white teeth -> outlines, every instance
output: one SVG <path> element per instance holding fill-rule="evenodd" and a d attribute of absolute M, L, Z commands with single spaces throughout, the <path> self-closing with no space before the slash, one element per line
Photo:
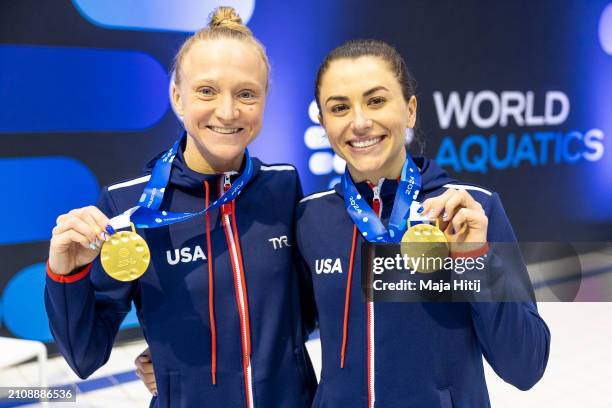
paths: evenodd
<path fill-rule="evenodd" d="M 376 137 L 376 138 L 358 141 L 352 141 L 348 143 L 353 147 L 359 148 L 363 148 L 371 146 L 377 144 L 383 138 L 381 137 Z"/>
<path fill-rule="evenodd" d="M 226 128 L 211 126 L 209 126 L 210 129 L 216 132 L 224 134 L 231 134 L 236 133 L 242 129 L 240 128 Z"/>

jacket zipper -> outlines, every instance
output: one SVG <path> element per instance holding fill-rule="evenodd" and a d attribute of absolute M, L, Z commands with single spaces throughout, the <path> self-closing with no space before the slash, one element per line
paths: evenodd
<path fill-rule="evenodd" d="M 368 401 L 368 408 L 374 408 L 375 404 L 375 341 L 374 330 L 375 326 L 374 309 L 374 303 L 370 300 L 366 301 L 367 313 L 367 354 L 368 358 L 367 367 Z M 372 186 L 373 194 L 372 207 L 373 211 L 378 215 L 379 219 L 382 214 L 382 201 L 380 198 L 380 192 L 384 179 L 381 178 L 376 186 Z"/>
<path fill-rule="evenodd" d="M 232 228 L 232 219 L 235 215 L 234 211 L 235 207 L 235 201 L 222 205 L 221 209 L 228 248 L 230 249 L 230 257 L 232 266 L 236 299 L 239 313 L 241 333 L 242 356 L 247 408 L 254 408 L 252 380 L 252 373 L 250 355 L 251 350 L 250 331 L 250 326 L 248 312 L 248 302 L 242 267 L 241 254 L 239 248 L 239 243 L 236 242 L 238 235 L 234 225 Z M 231 173 L 225 173 L 223 181 L 223 192 L 227 191 L 231 185 L 230 177 Z"/>

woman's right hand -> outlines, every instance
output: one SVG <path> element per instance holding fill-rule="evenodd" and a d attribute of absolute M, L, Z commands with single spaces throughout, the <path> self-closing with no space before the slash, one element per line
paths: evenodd
<path fill-rule="evenodd" d="M 151 393 L 152 395 L 157 396 L 157 387 L 153 365 L 150 354 L 149 348 L 147 348 L 135 359 L 134 363 L 136 367 L 136 373 L 137 375 Z"/>
<path fill-rule="evenodd" d="M 66 214 L 60 215 L 56 221 L 56 225 L 53 229 L 48 262 L 50 270 L 57 275 L 67 275 L 75 270 L 92 262 L 99 254 L 102 241 L 108 239 L 107 235 L 103 232 L 110 221 L 95 205 L 72 210 Z"/>

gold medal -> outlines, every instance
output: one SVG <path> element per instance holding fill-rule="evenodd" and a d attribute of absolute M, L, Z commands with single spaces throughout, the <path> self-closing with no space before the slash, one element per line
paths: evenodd
<path fill-rule="evenodd" d="M 449 244 L 444 234 L 440 229 L 437 219 L 435 225 L 423 223 L 412 226 L 409 218 L 408 222 L 408 229 L 402 238 L 401 245 L 401 253 L 408 256 L 411 269 L 421 273 L 430 273 L 442 269 L 445 259 L 449 254 Z M 422 260 L 417 262 L 417 258 Z"/>
<path fill-rule="evenodd" d="M 133 223 L 131 223 L 132 231 L 120 231 L 112 235 L 109 240 L 104 242 L 102 247 L 100 256 L 102 267 L 108 275 L 117 280 L 126 282 L 135 280 L 144 274 L 150 262 L 150 250 L 145 240 L 135 232 L 135 228 Z"/>

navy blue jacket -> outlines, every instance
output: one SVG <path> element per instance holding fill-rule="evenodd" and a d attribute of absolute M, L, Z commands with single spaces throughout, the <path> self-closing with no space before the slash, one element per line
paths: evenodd
<path fill-rule="evenodd" d="M 298 246 L 312 277 L 321 335 L 322 355 L 322 374 L 312 408 L 349 407 L 480 408 L 490 406 L 482 362 L 483 355 L 501 378 L 523 391 L 532 387 L 542 376 L 548 360 L 550 333 L 533 302 L 493 302 L 419 303 L 365 302 L 361 290 L 361 243 L 365 241 L 359 233 L 353 246 L 354 225 L 345 209 L 342 187 L 339 183 L 334 189 L 305 197 L 298 206 L 297 237 Z M 489 220 L 488 242 L 512 242 L 516 239 L 497 195 L 481 188 L 458 183 L 431 161 L 421 158 L 414 158 L 422 173 L 422 187 L 418 202 L 443 193 L 448 188 L 466 189 L 483 207 Z M 387 224 L 397 187 L 397 180 L 385 180 L 381 187 L 382 221 Z M 355 245 L 354 270 L 350 288 L 344 368 L 340 367 L 344 323 L 345 298 L 351 252 Z M 365 183 L 357 183 L 361 195 L 371 203 L 373 190 Z M 521 258 L 519 273 L 527 273 Z"/>
<path fill-rule="evenodd" d="M 118 328 L 134 301 L 142 330 L 150 348 L 156 376 L 158 395 L 150 405 L 157 407 L 310 407 L 317 383 L 304 344 L 308 329 L 301 315 L 301 279 L 295 268 L 294 222 L 296 205 L 302 195 L 298 176 L 294 168 L 288 165 L 266 166 L 253 157 L 254 173 L 251 182 L 233 203 L 210 211 L 209 229 L 211 247 L 208 251 L 206 217 L 202 215 L 181 223 L 154 229 L 137 230 L 146 239 L 151 251 L 151 262 L 145 274 L 138 280 L 127 283 L 116 281 L 105 274 L 97 258 L 90 267 L 75 275 L 62 277 L 48 273 L 45 299 L 52 332 L 60 350 L 74 371 L 82 378 L 88 377 L 108 360 Z M 161 209 L 179 212 L 194 212 L 205 208 L 207 182 L 210 202 L 215 200 L 223 187 L 224 175 L 203 175 L 189 170 L 180 151 L 174 161 Z M 145 176 L 104 188 L 97 206 L 110 218 L 136 205 L 149 176 Z M 213 294 L 209 295 L 209 264 L 212 258 Z M 216 360 L 216 385 L 212 384 L 213 354 Z M 216 351 L 212 353 L 212 327 L 216 334 Z M 214 307 L 214 326 L 211 322 L 209 303 Z"/>

